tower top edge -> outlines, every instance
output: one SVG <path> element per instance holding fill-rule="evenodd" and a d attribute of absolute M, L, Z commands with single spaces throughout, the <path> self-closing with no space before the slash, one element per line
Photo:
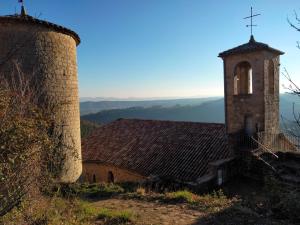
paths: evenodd
<path fill-rule="evenodd" d="M 72 37 L 75 41 L 77 46 L 79 45 L 81 41 L 79 35 L 75 32 L 72 30 L 62 26 L 43 20 L 38 19 L 34 17 L 27 15 L 22 15 L 16 14 L 14 15 L 0 16 L 0 24 L 3 23 L 16 23 L 21 24 L 36 25 L 45 27 L 55 31 Z"/>

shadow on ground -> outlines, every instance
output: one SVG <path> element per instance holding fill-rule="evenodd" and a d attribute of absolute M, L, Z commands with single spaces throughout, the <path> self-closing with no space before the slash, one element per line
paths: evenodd
<path fill-rule="evenodd" d="M 270 210 L 271 207 L 268 202 L 266 190 L 264 188 L 262 183 L 246 178 L 239 178 L 232 181 L 222 188 L 228 197 L 236 196 L 240 201 L 227 208 L 214 213 L 207 214 L 202 216 L 194 223 L 191 225 L 258 225 L 291 225 L 300 224 L 300 223 L 294 223 L 287 221 L 287 218 L 280 218 Z"/>
<path fill-rule="evenodd" d="M 196 222 L 191 225 L 290 225 L 294 224 L 287 221 L 274 219 L 272 218 L 266 218 L 257 214 L 253 212 L 247 208 L 242 208 L 235 206 L 231 207 L 216 213 L 210 214 L 208 215 L 210 216 L 204 216 L 198 219 L 197 222 Z"/>

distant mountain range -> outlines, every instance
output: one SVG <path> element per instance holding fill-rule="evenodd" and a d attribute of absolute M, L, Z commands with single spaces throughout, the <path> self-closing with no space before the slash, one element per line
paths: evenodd
<path fill-rule="evenodd" d="M 191 106 L 199 105 L 203 103 L 204 102 L 220 99 L 222 97 L 210 97 L 208 98 L 201 98 L 179 99 L 172 99 L 166 100 L 162 99 L 150 100 L 110 100 L 92 101 L 88 101 L 80 102 L 80 114 L 83 115 L 94 113 L 96 113 L 104 110 L 119 109 L 124 109 L 134 107 L 141 107 L 145 108 L 157 106 L 163 107 L 184 106 L 190 105 Z M 102 99 L 100 98 L 94 98 L 94 100 L 97 99 Z"/>
<path fill-rule="evenodd" d="M 80 104 L 81 108 L 82 119 L 101 124 L 105 124 L 120 118 L 131 118 L 144 119 L 163 120 L 182 121 L 205 122 L 211 122 L 224 123 L 224 98 L 200 98 L 198 99 L 184 99 L 141 101 L 112 101 L 90 102 L 83 102 Z M 288 94 L 282 94 L 280 97 L 280 112 L 283 117 L 286 118 L 285 122 L 290 126 L 293 120 L 293 103 L 295 103 L 295 111 L 300 113 L 300 97 Z M 96 112 L 98 113 L 87 114 L 90 112 Z"/>

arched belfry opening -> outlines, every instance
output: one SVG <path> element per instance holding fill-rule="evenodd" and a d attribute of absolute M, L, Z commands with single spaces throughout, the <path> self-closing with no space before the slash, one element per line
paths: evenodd
<path fill-rule="evenodd" d="M 252 89 L 252 68 L 249 62 L 245 61 L 244 61 L 237 64 L 234 71 L 234 95 L 241 95 L 248 94 L 252 94 L 253 90 Z"/>
<path fill-rule="evenodd" d="M 274 64 L 272 60 L 269 60 L 268 67 L 268 87 L 269 93 L 270 95 L 274 95 L 275 89 L 274 72 Z"/>

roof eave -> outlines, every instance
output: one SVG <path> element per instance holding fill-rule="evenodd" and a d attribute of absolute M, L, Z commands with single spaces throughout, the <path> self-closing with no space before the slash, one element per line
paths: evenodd
<path fill-rule="evenodd" d="M 31 16 L 25 15 L 27 16 L 12 15 L 8 15 L 10 16 L 0 16 L 0 23 L 3 22 L 8 22 L 25 23 L 34 24 L 47 27 L 53 30 L 63 34 L 67 35 L 71 37 L 75 40 L 77 46 L 80 44 L 81 40 L 78 34 L 72 30 L 68 28 L 52 23 L 47 21 L 38 19 Z"/>
<path fill-rule="evenodd" d="M 274 53 L 278 55 L 281 55 L 286 54 L 284 52 L 270 47 L 267 49 L 258 49 L 245 51 L 237 52 L 227 52 L 230 51 L 230 50 L 219 53 L 218 57 L 225 59 L 223 58 L 234 55 L 246 54 L 249 53 L 263 51 L 269 51 Z"/>

